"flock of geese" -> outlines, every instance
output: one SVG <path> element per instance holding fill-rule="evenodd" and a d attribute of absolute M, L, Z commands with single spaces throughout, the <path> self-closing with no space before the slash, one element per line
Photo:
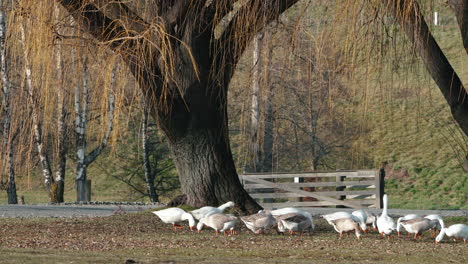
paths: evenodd
<path fill-rule="evenodd" d="M 182 227 L 180 223 L 187 220 L 191 231 L 196 228 L 199 233 L 204 227 L 209 227 L 215 230 L 216 234 L 223 233 L 226 235 L 237 233 L 237 228 L 240 221 L 244 223 L 246 227 L 255 234 L 260 234 L 268 232 L 271 228 L 276 228 L 279 233 L 289 232 L 291 235 L 295 233 L 301 234 L 306 231 L 312 232 L 314 228 L 313 218 L 310 213 L 297 208 L 284 208 L 268 211 L 264 209 L 253 215 L 239 217 L 228 214 L 223 214 L 224 210 L 231 207 L 236 206 L 234 202 L 228 202 L 218 207 L 207 206 L 188 212 L 178 208 L 170 208 L 152 212 L 156 215 L 164 222 L 173 225 L 174 230 Z M 396 231 L 399 237 L 403 228 L 407 231 L 409 235 L 414 235 L 414 239 L 421 238 L 422 233 L 430 230 L 433 238 L 439 229 L 439 233 L 435 239 L 436 243 L 440 242 L 446 235 L 455 239 L 460 239 L 467 243 L 468 241 L 468 226 L 464 224 L 455 224 L 445 229 L 443 218 L 438 215 L 430 215 L 422 217 L 415 214 L 411 214 L 398 218 L 397 223 L 387 214 L 388 196 L 384 195 L 383 200 L 384 204 L 384 208 L 381 215 L 377 216 L 364 210 L 358 210 L 351 213 L 345 212 L 337 212 L 321 216 L 338 232 L 341 240 L 343 234 L 348 234 L 354 232 L 357 238 L 361 239 L 361 232 L 367 232 L 371 227 L 379 232 L 382 238 L 386 236 L 390 239 L 392 232 Z"/>

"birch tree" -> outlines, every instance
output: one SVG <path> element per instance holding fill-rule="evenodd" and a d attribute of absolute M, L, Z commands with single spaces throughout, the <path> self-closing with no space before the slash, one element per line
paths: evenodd
<path fill-rule="evenodd" d="M 108 141 L 113 129 L 115 103 L 114 94 L 114 90 L 117 67 L 117 63 L 114 67 L 111 74 L 111 78 L 109 90 L 108 112 L 107 127 L 105 133 L 99 145 L 88 154 L 86 153 L 87 149 L 87 129 L 86 131 L 89 113 L 89 86 L 88 65 L 87 58 L 85 58 L 82 63 L 81 88 L 77 85 L 74 90 L 75 118 L 76 148 L 77 166 L 75 179 L 77 196 L 77 202 L 84 202 L 89 201 L 90 190 L 87 189 L 86 180 L 87 182 L 87 168 L 93 163 L 106 147 L 108 145 Z"/>
<path fill-rule="evenodd" d="M 260 71 L 261 67 L 260 62 L 260 57 L 262 42 L 262 36 L 259 34 L 253 38 L 252 45 L 253 45 L 252 52 L 252 66 L 251 87 L 252 91 L 251 102 L 251 114 L 250 137 L 251 153 L 252 159 L 251 164 L 251 168 L 249 168 L 249 172 L 256 172 L 259 161 L 260 154 L 259 139 L 258 135 L 259 129 L 260 107 Z"/>
<path fill-rule="evenodd" d="M 11 86 L 8 73 L 7 54 L 5 41 L 7 30 L 6 23 L 5 4 L 3 0 L 0 0 L 0 71 L 2 86 L 2 103 L 3 109 L 2 113 L 3 133 L 2 156 L 6 158 L 8 171 L 8 181 L 7 185 L 8 201 L 9 204 L 17 204 L 18 202 L 16 190 L 14 163 L 14 137 L 11 132 Z"/>
<path fill-rule="evenodd" d="M 31 108 L 31 114 L 33 126 L 34 140 L 39 158 L 42 174 L 44 178 L 44 182 L 51 201 L 54 200 L 52 185 L 54 184 L 54 180 L 52 176 L 52 171 L 49 160 L 49 157 L 46 151 L 46 148 L 43 142 L 42 127 L 42 122 L 40 118 L 38 95 L 37 89 L 34 88 L 33 84 L 32 67 L 30 63 L 29 52 L 26 42 L 25 23 L 25 18 L 21 16 L 20 29 L 20 42 L 23 53 L 23 63 L 25 78 L 25 84 L 28 96 L 29 104 Z"/>
<path fill-rule="evenodd" d="M 68 146 L 67 142 L 68 136 L 67 118 L 69 113 L 67 108 L 68 96 L 67 89 L 70 87 L 65 87 L 64 76 L 64 72 L 62 58 L 62 44 L 60 38 L 57 38 L 55 47 L 56 71 L 56 77 L 57 83 L 56 87 L 57 95 L 57 148 L 58 152 L 57 154 L 58 160 L 55 173 L 55 179 L 51 191 L 53 196 L 51 201 L 59 203 L 64 202 L 65 172 L 66 168 Z M 59 5 L 55 5 L 55 17 L 56 21 L 59 21 L 60 15 Z"/>

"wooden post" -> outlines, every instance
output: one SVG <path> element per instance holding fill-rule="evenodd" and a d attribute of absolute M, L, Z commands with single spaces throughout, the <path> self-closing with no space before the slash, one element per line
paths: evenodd
<path fill-rule="evenodd" d="M 336 176 L 336 182 L 343 182 L 345 180 L 346 176 Z M 345 191 L 343 190 L 347 187 L 345 186 L 336 186 L 336 191 Z M 344 200 L 346 199 L 346 195 L 340 195 L 336 198 L 340 200 Z M 341 205 L 336 205 L 336 208 L 345 208 L 345 206 Z"/>
<path fill-rule="evenodd" d="M 385 170 L 383 166 L 379 171 L 380 172 L 376 172 L 375 181 L 376 194 L 375 207 L 378 208 L 383 208 L 383 198 L 385 186 L 385 180 L 384 182 L 385 174 Z"/>
<path fill-rule="evenodd" d="M 304 178 L 302 177 L 294 177 L 294 183 L 304 183 Z M 295 200 L 298 202 L 303 202 L 305 199 L 305 197 L 299 197 Z M 305 188 L 298 188 L 302 190 Z"/>

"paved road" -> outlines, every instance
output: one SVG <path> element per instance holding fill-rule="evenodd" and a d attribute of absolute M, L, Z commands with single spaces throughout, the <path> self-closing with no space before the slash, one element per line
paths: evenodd
<path fill-rule="evenodd" d="M 133 213 L 160 207 L 162 205 L 0 205 L 0 217 L 21 217 L 25 218 L 46 217 L 96 217 L 109 216 L 121 213 Z M 394 209 L 389 209 L 389 214 L 393 216 L 400 216 L 412 213 L 421 215 L 438 214 L 442 216 L 463 216 L 468 217 L 468 210 L 416 210 Z M 338 211 L 352 211 L 355 209 L 341 208 L 312 208 L 307 210 L 309 211 L 315 216 L 321 215 Z M 381 209 L 365 209 L 376 214 L 381 214 Z"/>
<path fill-rule="evenodd" d="M 109 216 L 121 213 L 133 213 L 160 207 L 157 205 L 0 205 L 0 217 L 21 217 L 25 218 L 46 217 L 63 217 L 67 218 L 74 217 L 96 217 Z"/>

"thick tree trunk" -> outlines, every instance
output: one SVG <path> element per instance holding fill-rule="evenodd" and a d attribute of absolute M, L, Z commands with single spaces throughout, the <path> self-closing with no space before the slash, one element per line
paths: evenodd
<path fill-rule="evenodd" d="M 415 49 L 421 57 L 428 71 L 438 86 L 450 107 L 452 115 L 455 120 L 459 125 L 465 135 L 468 135 L 468 95 L 460 79 L 450 64 L 444 53 L 440 48 L 430 32 L 418 5 L 416 1 L 400 0 L 382 0 L 389 8 L 397 20 L 402 26 L 406 34 L 413 44 Z"/>
<path fill-rule="evenodd" d="M 227 104 L 213 103 L 204 103 L 200 102 L 200 104 L 191 106 L 190 111 L 186 113 L 188 119 L 186 124 L 188 124 L 184 134 L 180 134 L 174 131 L 168 130 L 168 127 L 163 124 L 163 129 L 165 129 L 170 141 L 170 146 L 176 167 L 178 171 L 183 193 L 187 195 L 188 204 L 196 206 L 211 205 L 218 205 L 226 201 L 233 201 L 241 206 L 241 209 L 252 212 L 260 209 L 256 202 L 251 198 L 243 188 L 239 180 L 233 160 L 229 144 L 227 119 L 226 116 Z M 202 89 L 193 89 L 199 91 L 205 93 Z"/>

